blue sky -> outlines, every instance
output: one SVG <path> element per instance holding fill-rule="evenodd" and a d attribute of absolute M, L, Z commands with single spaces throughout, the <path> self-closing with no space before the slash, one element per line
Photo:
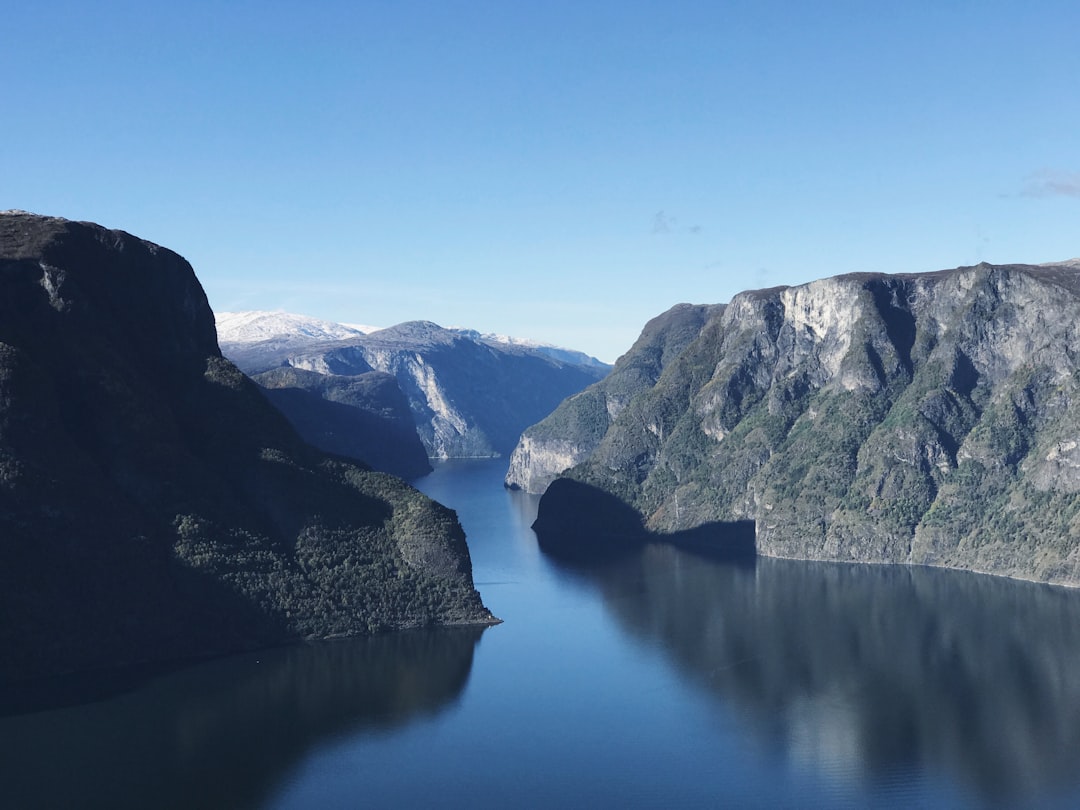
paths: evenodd
<path fill-rule="evenodd" d="M 3 110 L 0 206 L 100 222 L 163 244 L 189 258 L 217 310 L 271 309 L 380 326 L 418 318 L 578 347 L 610 362 L 629 347 L 646 320 L 678 302 L 723 302 L 742 289 L 796 283 L 849 271 L 914 272 L 980 262 L 1049 262 L 1080 256 L 1080 6 L 1074 2 L 768 2 L 509 2 L 385 2 L 59 3 L 47 1 L 6 6 L 0 31 Z"/>

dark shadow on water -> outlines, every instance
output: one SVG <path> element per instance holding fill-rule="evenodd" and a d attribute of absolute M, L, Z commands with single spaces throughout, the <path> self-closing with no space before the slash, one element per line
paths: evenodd
<path fill-rule="evenodd" d="M 674 533 L 657 533 L 646 530 L 638 513 L 618 498 L 596 487 L 570 479 L 556 479 L 539 502 L 537 517 L 533 525 L 541 549 L 552 558 L 585 564 L 602 563 L 634 554 L 646 545 L 656 543 L 668 544 L 714 559 L 752 563 L 756 555 L 755 525 L 752 521 L 712 522 Z"/>
<path fill-rule="evenodd" d="M 198 664 L 199 660 L 123 667 L 59 676 L 14 684 L 7 684 L 0 692 L 0 722 L 7 717 L 59 709 L 107 700 L 136 690 L 145 686 L 153 680 Z"/>
<path fill-rule="evenodd" d="M 752 567 L 756 558 L 756 527 L 754 521 L 742 520 L 726 522 L 710 522 L 691 529 L 660 535 L 652 535 L 655 539 L 701 556 L 716 560 L 736 562 Z"/>
<path fill-rule="evenodd" d="M 122 695 L 86 705 L 0 719 L 0 763 L 4 774 L 2 804 L 12 807 L 157 807 L 259 807 L 312 748 L 358 730 L 395 728 L 446 709 L 460 695 L 470 675 L 475 647 L 484 628 L 434 629 L 266 650 L 212 661 L 151 679 Z"/>

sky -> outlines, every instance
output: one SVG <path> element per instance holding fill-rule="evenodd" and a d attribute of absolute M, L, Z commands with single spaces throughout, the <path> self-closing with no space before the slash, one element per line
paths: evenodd
<path fill-rule="evenodd" d="M 215 311 L 275 310 L 380 327 L 417 319 L 551 342 L 613 361 L 630 347 L 646 321 L 679 302 L 721 303 L 738 292 L 857 271 L 918 272 L 972 264 L 1059 261 L 1080 255 L 1080 2 L 980 0 L 803 2 L 752 0 L 415 2 L 374 0 L 287 2 L 39 2 L 6 5 L 1 26 L 0 207 L 97 222 L 169 247 L 191 261 Z"/>

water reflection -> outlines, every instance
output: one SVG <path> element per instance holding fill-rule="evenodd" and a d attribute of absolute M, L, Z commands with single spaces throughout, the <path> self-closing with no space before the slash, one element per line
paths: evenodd
<path fill-rule="evenodd" d="M 258 807 L 312 748 L 362 728 L 381 729 L 393 728 L 444 708 L 460 694 L 468 679 L 481 628 L 448 628 L 285 648 L 219 660 L 166 676 L 123 696 L 83 706 L 0 719 L 0 764 L 3 805 L 22 808 L 91 807 L 228 807 Z"/>
<path fill-rule="evenodd" d="M 606 604 L 626 630 L 664 649 L 687 677 L 736 708 L 752 731 L 751 740 L 834 777 L 881 784 L 897 778 L 947 779 L 981 802 L 1027 802 L 1080 786 L 1080 593 L 1028 583 L 942 570 L 893 566 L 856 566 L 759 559 L 755 566 L 735 567 L 655 544 L 630 557 L 576 571 L 598 585 Z"/>

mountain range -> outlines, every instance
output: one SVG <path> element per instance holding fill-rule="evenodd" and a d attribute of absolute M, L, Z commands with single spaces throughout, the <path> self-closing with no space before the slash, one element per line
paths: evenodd
<path fill-rule="evenodd" d="M 378 468 L 388 469 L 383 461 L 364 447 L 350 448 L 339 442 L 340 430 L 329 436 L 315 428 L 326 420 L 313 401 L 319 397 L 369 413 L 369 420 L 391 418 L 398 433 L 403 412 L 384 378 L 395 380 L 427 458 L 491 457 L 509 454 L 524 428 L 548 414 L 563 399 L 605 376 L 611 367 L 580 352 L 505 336 L 482 334 L 474 330 L 442 327 L 428 321 L 413 321 L 382 329 L 351 327 L 284 313 L 218 313 L 219 340 L 223 353 L 260 384 L 306 438 L 322 448 L 347 455 L 357 453 Z M 415 448 L 409 444 L 399 454 L 409 459 L 406 468 L 390 470 L 405 475 L 422 473 Z M 292 393 L 293 402 L 283 406 L 284 390 L 309 392 L 308 398 Z M 341 395 L 342 385 L 350 387 L 349 396 Z"/>
<path fill-rule="evenodd" d="M 789 558 L 946 566 L 1062 584 L 1080 585 L 1080 260 L 1044 265 L 988 265 L 917 274 L 848 274 L 797 286 L 742 292 L 725 305 L 681 305 L 653 320 L 607 378 L 563 402 L 550 416 L 526 430 L 513 454 L 506 485 L 545 492 L 539 508 L 548 525 L 563 533 L 584 507 L 629 509 L 642 533 L 658 538 L 697 529 L 753 521 L 759 554 Z"/>

